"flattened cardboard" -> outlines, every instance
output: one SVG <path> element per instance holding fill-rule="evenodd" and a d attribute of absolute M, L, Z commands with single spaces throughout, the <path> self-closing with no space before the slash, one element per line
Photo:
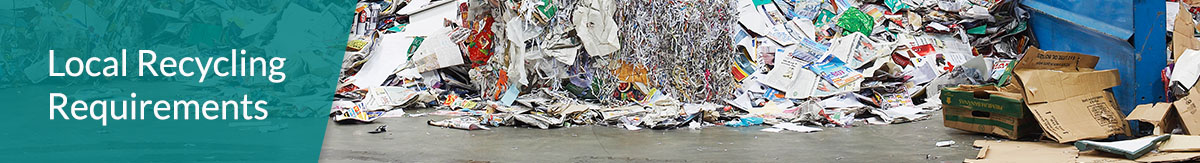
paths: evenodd
<path fill-rule="evenodd" d="M 1070 71 L 1074 72 L 1079 70 L 1079 68 L 1094 69 L 1099 60 L 1099 57 L 1077 53 L 1057 51 L 1045 51 L 1031 45 L 1026 51 L 1026 56 L 1021 59 L 1014 68 L 1014 71 L 1025 70 L 1049 70 Z"/>
<path fill-rule="evenodd" d="M 1168 152 L 1200 152 L 1200 136 L 1180 135 L 1172 135 L 1171 138 L 1158 147 L 1159 151 Z"/>
<path fill-rule="evenodd" d="M 1179 12 L 1174 19 L 1174 30 L 1172 40 L 1172 53 L 1173 51 L 1172 59 L 1178 59 L 1186 49 L 1195 49 L 1200 50 L 1200 40 L 1194 39 L 1194 32 L 1186 32 L 1196 30 L 1196 24 L 1192 21 L 1192 14 L 1189 12 Z M 1184 5 L 1179 5 L 1180 7 L 1179 11 L 1189 11 Z"/>
<path fill-rule="evenodd" d="M 1137 163 L 1137 161 L 1130 160 L 1121 155 L 1117 154 L 1110 153 L 1102 151 L 1093 150 L 1091 151 L 1080 151 L 1077 160 L 1078 163 Z"/>
<path fill-rule="evenodd" d="M 1180 99 L 1174 103 L 1175 109 L 1180 118 L 1180 123 L 1183 127 L 1186 132 L 1190 135 L 1200 135 L 1200 103 L 1200 89 L 1192 89 L 1189 95 L 1184 98 Z"/>
<path fill-rule="evenodd" d="M 1099 61 L 1099 57 L 1071 52 L 1043 51 L 1035 47 L 1029 47 L 1025 56 L 1013 68 L 1017 85 L 1010 88 L 1020 88 L 1024 94 L 1025 102 L 1048 137 L 1060 143 L 1071 142 L 1086 139 L 1099 139 L 1118 134 L 1130 135 L 1130 130 L 1111 93 L 1104 90 L 1120 84 L 1118 74 L 1116 70 L 1095 71 L 1094 68 Z"/>
<path fill-rule="evenodd" d="M 1177 162 L 1182 161 L 1195 160 L 1200 157 L 1200 152 L 1163 152 L 1161 153 L 1151 153 L 1144 156 L 1135 160 L 1135 161 L 1140 162 Z"/>
<path fill-rule="evenodd" d="M 1024 90 L 1026 103 L 1032 104 L 1053 101 L 1103 90 L 1120 85 L 1120 80 L 1117 70 L 1093 71 L 1100 57 L 1076 53 L 1040 50 L 1035 47 L 1030 47 L 1025 56 L 1017 64 L 1013 71 Z"/>
<path fill-rule="evenodd" d="M 1121 134 L 1130 135 L 1130 131 L 1127 122 L 1118 109 L 1118 107 L 1111 93 L 1099 91 L 1083 95 L 1046 103 L 1029 105 L 1030 110 L 1037 119 L 1039 124 L 1045 132 L 1047 137 L 1060 143 L 1070 142 L 1087 139 L 1102 139 L 1112 135 Z"/>
<path fill-rule="evenodd" d="M 1146 104 L 1138 105 L 1124 120 L 1134 120 L 1149 123 L 1155 126 L 1152 135 L 1158 135 L 1170 132 L 1169 130 L 1176 128 L 1179 120 L 1177 113 L 1173 109 L 1171 103 L 1157 103 L 1153 104 Z"/>
<path fill-rule="evenodd" d="M 1121 83 L 1116 70 L 1095 71 L 1087 72 L 1067 72 L 1043 70 L 1036 70 L 1017 73 L 1025 90 L 1026 99 L 1027 103 L 1034 103 L 1047 102 L 1080 95 L 1093 92 L 1101 92 L 1108 88 L 1115 87 Z"/>
<path fill-rule="evenodd" d="M 967 159 L 963 162 L 970 163 L 1001 162 L 1011 162 L 1015 163 L 1020 162 L 1055 162 L 1059 163 L 1076 162 L 1080 152 L 1072 146 L 1061 144 L 1038 142 L 998 141 L 984 140 L 976 140 L 973 146 L 982 148 L 976 159 Z"/>

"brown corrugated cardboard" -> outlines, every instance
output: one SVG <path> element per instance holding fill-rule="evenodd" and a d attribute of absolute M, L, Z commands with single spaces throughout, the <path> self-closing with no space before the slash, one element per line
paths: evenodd
<path fill-rule="evenodd" d="M 1017 64 L 1013 71 L 1018 83 L 1023 90 L 1026 103 L 1042 128 L 1050 139 L 1063 143 L 1086 139 L 1099 139 L 1118 134 L 1124 134 L 1129 135 L 1130 130 L 1111 93 L 1104 90 L 1121 84 L 1116 70 L 1095 71 L 1094 68 L 1100 57 L 1068 52 L 1044 51 L 1031 46 L 1026 54 Z"/>
<path fill-rule="evenodd" d="M 1180 135 L 1172 135 L 1170 139 L 1158 147 L 1159 151 L 1168 152 L 1200 152 L 1200 136 Z"/>
<path fill-rule="evenodd" d="M 1129 135 L 1130 131 L 1127 123 L 1118 109 L 1115 101 L 1110 93 L 1099 91 L 1062 100 L 1045 103 L 1028 105 L 1031 111 L 1048 137 L 1060 143 L 1064 143 L 1087 139 L 1102 139 L 1112 135 L 1123 134 Z"/>
<path fill-rule="evenodd" d="M 1186 49 L 1200 49 L 1200 40 L 1194 39 L 1194 32 L 1186 32 L 1187 31 L 1193 31 L 1198 28 L 1192 20 L 1193 15 L 1189 12 L 1179 12 L 1174 19 L 1174 30 L 1172 40 L 1172 47 L 1171 47 L 1173 54 L 1170 58 L 1174 59 L 1178 59 Z M 1188 11 L 1185 5 L 1180 5 L 1179 11 Z M 1185 32 L 1179 32 L 1184 30 Z"/>
<path fill-rule="evenodd" d="M 1190 135 L 1200 135 L 1200 104 L 1196 104 L 1200 102 L 1200 89 L 1192 89 L 1189 95 L 1175 102 L 1174 103 L 1175 109 L 1180 118 L 1180 123 L 1183 127 L 1186 132 Z"/>
<path fill-rule="evenodd" d="M 1028 71 L 1018 74 L 1021 78 L 1025 91 L 1027 103 L 1036 103 L 1053 101 L 1088 93 L 1104 91 L 1106 89 L 1119 85 L 1119 78 L 1116 70 L 1108 70 L 1104 71 L 1078 72 L 1046 71 Z"/>
<path fill-rule="evenodd" d="M 1138 161 L 1130 160 L 1121 155 L 1095 150 L 1091 150 L 1089 151 L 1080 151 L 1077 159 L 1077 163 L 1136 163 Z"/>
<path fill-rule="evenodd" d="M 1076 162 L 1080 152 L 1072 146 L 1068 145 L 1050 143 L 1034 142 L 1003 141 L 981 140 L 976 140 L 973 145 L 981 148 L 979 153 L 976 159 L 967 159 L 963 162 L 972 163 L 997 162 L 1059 162 L 1063 163 L 1070 162 Z"/>
<path fill-rule="evenodd" d="M 1057 51 L 1047 51 L 1031 46 L 1026 51 L 1026 56 L 1021 59 L 1014 68 L 1014 72 L 1020 71 L 1039 70 L 1048 70 L 1069 71 L 1073 72 L 1078 71 L 1081 69 L 1093 69 L 1099 63 L 1099 57 L 1077 53 Z M 1030 61 L 1037 61 L 1035 62 L 1028 62 Z"/>
<path fill-rule="evenodd" d="M 1119 155 L 1095 150 L 1080 152 L 1073 146 L 1048 142 L 1031 142 L 1009 141 L 981 140 L 976 140 L 973 145 L 980 148 L 976 158 L 972 159 L 965 159 L 964 162 L 971 163 L 988 163 L 995 162 L 999 163 L 1022 162 L 1060 162 L 1064 163 L 1087 162 L 1104 162 L 1108 163 L 1127 162 L 1174 162 L 1194 160 L 1200 157 L 1200 152 L 1155 152 L 1149 153 L 1135 160 L 1130 160 Z"/>
<path fill-rule="evenodd" d="M 1020 60 L 1014 69 L 1018 82 L 1024 90 L 1026 103 L 1040 103 L 1063 99 L 1088 93 L 1099 91 L 1119 85 L 1120 79 L 1117 70 L 1109 70 L 1097 71 L 1093 69 L 1097 64 L 1099 57 L 1076 53 L 1039 50 L 1035 47 L 1030 47 L 1025 57 Z"/>
<path fill-rule="evenodd" d="M 1165 152 L 1161 153 L 1151 153 L 1144 156 L 1135 160 L 1139 162 L 1177 162 L 1184 161 L 1195 160 L 1200 157 L 1200 152 Z"/>
<path fill-rule="evenodd" d="M 1151 124 L 1155 127 L 1152 133 L 1154 135 L 1159 135 L 1168 133 L 1178 125 L 1179 121 L 1178 114 L 1174 110 L 1171 103 L 1157 103 L 1153 104 L 1146 104 L 1138 105 L 1124 120 L 1135 120 Z"/>

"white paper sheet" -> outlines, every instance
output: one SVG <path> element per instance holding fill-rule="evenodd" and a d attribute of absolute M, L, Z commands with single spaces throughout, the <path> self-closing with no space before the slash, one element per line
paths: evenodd
<path fill-rule="evenodd" d="M 865 107 L 866 105 L 857 100 L 856 96 L 851 93 L 840 95 L 823 100 L 819 103 L 827 108 L 852 108 Z"/>
<path fill-rule="evenodd" d="M 979 56 L 977 57 L 973 57 L 965 62 L 961 63 L 962 64 L 957 66 L 960 67 L 968 68 L 976 70 L 977 73 L 985 76 L 986 77 L 990 77 L 990 74 L 992 65 L 985 61 L 985 57 Z"/>
<path fill-rule="evenodd" d="M 742 84 L 743 89 L 749 92 L 756 93 L 766 93 L 765 89 L 763 89 L 763 86 L 760 80 L 764 80 L 767 76 L 764 74 L 758 73 L 754 73 L 743 80 L 741 86 Z"/>
<path fill-rule="evenodd" d="M 413 0 L 409 5 L 396 12 L 401 15 L 411 14 L 408 25 L 405 28 L 405 33 L 416 35 L 428 35 L 432 32 L 444 29 L 442 25 L 446 19 L 455 20 L 459 19 L 457 10 L 458 8 L 456 4 L 451 2 L 453 0 L 445 0 L 437 2 L 429 2 L 429 0 Z"/>
<path fill-rule="evenodd" d="M 790 21 L 794 24 L 799 27 L 802 32 L 804 36 L 810 39 L 815 39 L 815 35 L 817 32 L 817 30 L 815 26 L 811 20 L 803 19 L 799 19 L 801 20 L 796 20 Z"/>
<path fill-rule="evenodd" d="M 1179 11 L 1179 5 L 1181 5 L 1177 2 L 1166 2 L 1166 6 L 1165 10 L 1166 10 L 1165 18 L 1166 30 L 1169 32 L 1174 32 L 1174 19 L 1177 15 Z"/>
<path fill-rule="evenodd" d="M 751 100 L 748 94 L 742 93 L 744 94 L 740 94 L 736 95 L 735 99 L 729 100 L 730 99 L 725 100 L 726 103 L 732 106 L 743 110 L 747 110 L 751 108 L 752 101 Z"/>
<path fill-rule="evenodd" d="M 1187 49 L 1176 62 L 1175 66 L 1171 73 L 1171 81 L 1180 81 L 1185 88 L 1191 89 L 1195 84 L 1200 76 L 1200 51 L 1193 50 L 1191 49 Z"/>
<path fill-rule="evenodd" d="M 619 27 L 612 18 L 615 13 L 615 1 L 607 0 L 583 0 L 574 12 L 573 21 L 575 23 L 579 38 L 590 56 L 602 56 L 607 55 L 616 51 L 620 48 L 617 31 Z"/>
<path fill-rule="evenodd" d="M 889 123 L 893 124 L 898 123 L 903 123 L 918 120 L 924 119 L 930 117 L 930 115 L 926 113 L 931 112 L 931 110 L 926 110 L 913 106 L 902 106 L 900 107 L 896 107 L 884 109 L 874 109 L 872 112 L 878 115 L 882 118 L 885 123 Z"/>
<path fill-rule="evenodd" d="M 548 55 L 555 58 L 554 59 L 558 61 L 567 65 L 573 65 L 577 56 L 579 47 L 575 47 L 556 49 L 547 49 L 547 55 Z"/>
<path fill-rule="evenodd" d="M 817 87 L 814 91 L 813 96 L 818 96 L 822 97 L 841 93 L 845 93 L 850 92 L 854 90 L 859 90 L 861 86 L 862 79 L 859 79 L 841 88 L 834 86 L 828 82 L 817 82 L 819 83 Z"/>
<path fill-rule="evenodd" d="M 388 110 L 394 107 L 406 104 L 417 96 L 417 91 L 402 87 L 378 87 L 370 89 L 361 102 L 367 108 L 363 108 L 370 111 L 373 110 Z"/>
<path fill-rule="evenodd" d="M 806 126 L 798 125 L 794 123 L 781 123 L 774 125 L 770 128 L 779 128 L 781 129 L 794 131 L 803 133 L 807 133 L 821 131 L 824 129 L 814 127 L 810 127 Z"/>
<path fill-rule="evenodd" d="M 509 20 L 507 25 L 505 25 L 505 38 L 510 41 L 517 42 L 523 42 L 537 35 L 525 30 L 525 26 L 526 22 L 519 17 L 514 17 Z"/>
<path fill-rule="evenodd" d="M 421 46 L 413 55 L 413 62 L 418 71 L 425 72 L 456 65 L 464 64 L 462 53 L 456 43 L 451 40 L 449 36 L 445 34 L 447 31 L 443 30 L 442 32 L 436 32 L 434 33 L 423 41 Z"/>
<path fill-rule="evenodd" d="M 959 39 L 948 37 L 943 37 L 944 40 L 948 40 L 943 42 L 946 45 L 938 47 L 937 52 L 938 52 L 944 55 L 944 60 L 949 64 L 957 66 L 962 64 L 975 57 L 973 56 L 971 48 L 972 46 L 965 42 L 960 41 Z M 987 66 L 983 66 L 986 68 Z"/>
<path fill-rule="evenodd" d="M 763 14 L 752 5 L 744 6 L 739 9 L 738 20 L 739 24 L 740 23 L 747 28 L 746 29 L 752 32 L 760 34 L 765 34 L 770 32 L 772 28 L 770 27 L 772 26 L 767 19 L 767 15 Z"/>
<path fill-rule="evenodd" d="M 904 71 L 904 75 L 911 76 L 913 77 L 908 80 L 916 84 L 923 84 L 933 80 L 937 78 L 939 74 L 937 72 L 936 66 L 932 65 L 933 62 L 925 61 L 923 62 L 914 62 L 912 66 L 907 67 Z"/>
<path fill-rule="evenodd" d="M 786 93 L 786 98 L 806 98 L 812 95 L 820 80 L 815 73 L 806 69 L 802 68 L 804 63 L 798 59 L 788 56 L 777 56 L 775 67 L 770 71 L 768 73 L 764 79 L 759 81 L 762 83 L 773 88 L 780 90 Z"/>
<path fill-rule="evenodd" d="M 389 111 L 388 111 L 379 117 L 384 118 L 403 117 L 404 117 L 407 115 L 403 109 L 394 109 Z"/>
<path fill-rule="evenodd" d="M 776 133 L 781 132 L 785 129 L 781 128 L 777 128 L 771 127 L 772 128 L 767 128 L 761 129 L 761 131 L 768 132 L 774 132 Z"/>
<path fill-rule="evenodd" d="M 877 57 L 881 56 L 877 50 L 878 46 L 876 42 L 872 41 L 864 35 L 860 33 L 855 33 L 841 38 L 837 43 L 830 46 L 829 54 L 841 59 L 846 62 L 846 66 L 855 69 L 859 68 L 865 65 L 866 62 L 873 60 Z"/>
<path fill-rule="evenodd" d="M 355 85 L 361 88 L 371 88 L 380 86 L 388 76 L 392 73 L 399 67 L 407 64 L 407 50 L 414 39 L 403 34 L 387 34 L 380 36 L 379 41 L 389 46 L 377 46 L 369 57 L 367 62 L 365 63 L 357 74 L 353 76 Z M 425 48 L 426 44 L 422 44 L 421 48 Z"/>

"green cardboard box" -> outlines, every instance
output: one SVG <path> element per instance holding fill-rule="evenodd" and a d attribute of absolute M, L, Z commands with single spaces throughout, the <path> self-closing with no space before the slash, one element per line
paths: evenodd
<path fill-rule="evenodd" d="M 1042 132 L 1035 118 L 1021 99 L 1021 94 L 999 91 L 995 86 L 976 86 L 965 85 L 957 87 L 942 88 L 940 98 L 943 102 L 944 126 L 967 131 L 991 134 L 1010 139 L 1018 139 L 1024 137 L 1037 135 Z"/>

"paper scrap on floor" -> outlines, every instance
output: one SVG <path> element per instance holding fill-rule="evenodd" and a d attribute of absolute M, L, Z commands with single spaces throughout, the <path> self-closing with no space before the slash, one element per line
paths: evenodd
<path fill-rule="evenodd" d="M 804 133 L 805 133 L 821 131 L 824 129 L 814 127 L 810 127 L 806 126 L 798 125 L 794 123 L 781 123 L 770 126 L 772 127 L 762 129 L 762 131 L 771 132 L 780 132 L 786 130 L 799 132 Z"/>

